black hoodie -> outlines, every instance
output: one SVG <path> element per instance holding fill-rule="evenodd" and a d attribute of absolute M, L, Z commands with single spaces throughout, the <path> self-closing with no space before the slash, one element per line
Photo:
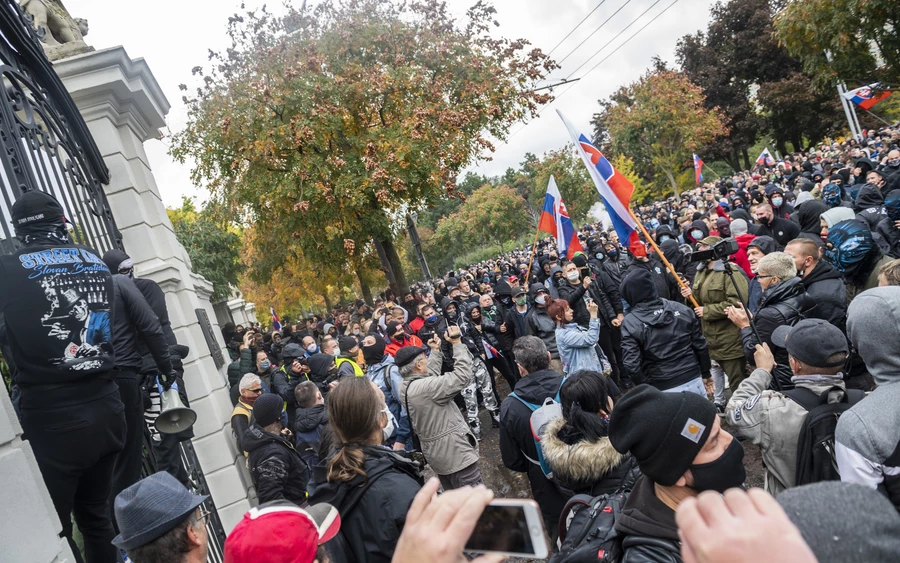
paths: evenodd
<path fill-rule="evenodd" d="M 838 271 L 826 260 L 819 260 L 813 270 L 800 279 L 808 294 L 816 303 L 816 307 L 811 316 L 820 319 L 827 321 L 844 331 L 845 327 L 847 310 L 846 293 L 842 274 Z"/>
<path fill-rule="evenodd" d="M 872 184 L 865 184 L 860 190 L 854 203 L 853 211 L 857 214 L 857 220 L 863 220 L 870 230 L 874 231 L 878 223 L 887 216 L 884 206 L 884 197 L 880 189 L 876 186 Z"/>
<path fill-rule="evenodd" d="M 310 475 L 309 467 L 291 443 L 282 436 L 265 431 L 254 422 L 243 434 L 241 440 L 241 447 L 248 453 L 247 464 L 261 503 L 282 499 L 289 501 L 299 506 L 307 501 L 307 485 Z"/>

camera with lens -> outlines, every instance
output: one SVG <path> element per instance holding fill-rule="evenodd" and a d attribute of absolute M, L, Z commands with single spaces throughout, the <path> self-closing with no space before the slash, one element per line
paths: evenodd
<path fill-rule="evenodd" d="M 729 256 L 735 254 L 739 249 L 738 243 L 732 238 L 727 238 L 717 243 L 707 250 L 703 251 L 696 251 L 691 254 L 689 262 L 698 262 L 708 260 L 727 260 Z"/>

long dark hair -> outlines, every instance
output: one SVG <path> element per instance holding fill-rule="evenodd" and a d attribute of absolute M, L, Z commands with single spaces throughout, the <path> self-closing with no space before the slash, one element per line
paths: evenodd
<path fill-rule="evenodd" d="M 364 448 L 371 445 L 371 437 L 376 431 L 380 432 L 379 413 L 382 408 L 381 393 L 367 377 L 350 377 L 342 380 L 339 385 L 327 395 L 327 408 L 329 415 L 329 424 L 334 434 L 335 453 L 328 464 L 327 482 L 347 482 L 358 476 L 366 477 Z"/>
<path fill-rule="evenodd" d="M 596 441 L 608 435 L 608 417 L 599 415 L 600 410 L 609 413 L 609 387 L 606 378 L 598 372 L 586 370 L 580 370 L 569 376 L 561 387 L 560 398 L 565 424 L 558 434 L 561 440 L 570 445 L 581 440 Z"/>

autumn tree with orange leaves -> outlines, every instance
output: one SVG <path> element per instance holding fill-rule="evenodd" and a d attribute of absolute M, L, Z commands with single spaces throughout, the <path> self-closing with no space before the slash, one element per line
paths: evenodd
<path fill-rule="evenodd" d="M 257 261 L 250 266 L 266 278 L 302 255 L 310 271 L 322 264 L 354 270 L 353 255 L 380 256 L 391 286 L 399 296 L 406 282 L 396 241 L 402 236 L 405 212 L 420 210 L 453 192 L 457 176 L 468 164 L 494 150 L 487 137 L 505 139 L 512 124 L 531 115 L 551 97 L 532 88 L 557 65 L 526 41 L 493 36 L 494 8 L 477 1 L 461 22 L 453 19 L 441 1 L 359 0 L 325 0 L 312 7 L 288 8 L 285 16 L 277 17 L 264 9 L 233 16 L 227 28 L 232 45 L 222 53 L 210 51 L 208 68 L 194 68 L 200 87 L 182 86 L 188 110 L 188 126 L 172 138 L 172 155 L 183 162 L 193 161 L 192 179 L 230 207 L 238 221 L 253 225 Z"/>
<path fill-rule="evenodd" d="M 652 196 L 661 197 L 673 192 L 677 198 L 680 192 L 676 177 L 692 163 L 692 154 L 715 139 L 728 134 L 724 116 L 718 108 L 705 109 L 702 89 L 695 85 L 682 73 L 657 67 L 631 85 L 622 88 L 601 104 L 602 111 L 594 116 L 595 138 L 606 150 L 631 157 L 642 176 L 655 179 L 656 188 Z"/>

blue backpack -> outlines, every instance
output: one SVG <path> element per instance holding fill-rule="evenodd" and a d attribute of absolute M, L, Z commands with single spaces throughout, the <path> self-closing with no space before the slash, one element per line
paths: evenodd
<path fill-rule="evenodd" d="M 532 412 L 530 419 L 530 426 L 538 458 L 537 460 L 531 458 L 522 452 L 528 461 L 540 467 L 546 478 L 552 478 L 552 471 L 549 465 L 545 460 L 540 442 L 547 425 L 552 421 L 563 416 L 560 401 L 560 393 L 558 389 L 555 399 L 549 397 L 540 405 L 534 404 L 526 401 L 513 392 L 509 396 L 514 398 L 529 408 Z"/>

